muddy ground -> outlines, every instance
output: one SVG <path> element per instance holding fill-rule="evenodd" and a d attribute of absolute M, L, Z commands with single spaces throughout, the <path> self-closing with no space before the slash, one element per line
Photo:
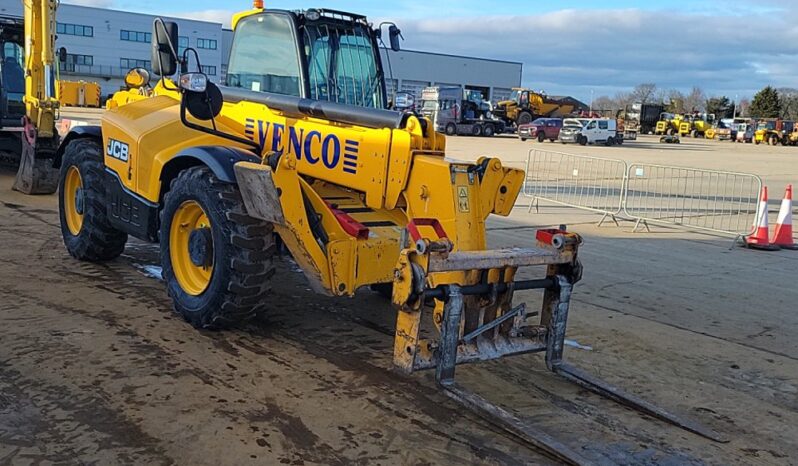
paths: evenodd
<path fill-rule="evenodd" d="M 61 241 L 55 196 L 27 197 L 11 191 L 12 173 L 2 170 L 0 180 L 0 464 L 75 463 L 100 464 L 551 464 L 549 460 L 440 395 L 429 372 L 406 377 L 390 369 L 394 313 L 383 298 L 366 290 L 350 300 L 316 297 L 289 261 L 280 262 L 269 313 L 235 332 L 200 332 L 175 315 L 158 276 L 156 247 L 132 240 L 121 258 L 105 264 L 80 263 L 67 256 Z M 539 355 L 527 355 L 458 369 L 458 379 L 467 387 L 512 410 L 599 464 L 798 464 L 798 280 L 798 252 L 728 251 L 729 241 L 671 230 L 631 235 L 629 225 L 595 228 L 596 216 L 548 207 L 535 216 L 520 208 L 509 218 L 490 222 L 491 246 L 531 245 L 535 227 L 566 222 L 587 238 L 581 254 L 586 278 L 575 289 L 566 359 L 640 396 L 705 423 L 731 440 L 727 444 L 713 442 L 641 415 L 570 384 L 547 372 Z M 540 296 L 530 292 L 519 296 L 537 307 Z"/>

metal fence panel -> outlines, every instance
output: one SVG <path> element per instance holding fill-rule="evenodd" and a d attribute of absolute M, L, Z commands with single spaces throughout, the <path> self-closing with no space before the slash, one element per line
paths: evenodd
<path fill-rule="evenodd" d="M 629 165 L 624 206 L 624 215 L 636 220 L 638 225 L 642 222 L 650 222 L 681 226 L 728 235 L 745 236 L 752 234 L 759 201 L 758 197 L 762 187 L 762 182 L 758 175 L 652 164 L 633 163 Z"/>
<path fill-rule="evenodd" d="M 524 195 L 531 198 L 530 209 L 540 200 L 596 212 L 615 217 L 621 212 L 625 178 L 627 171 L 627 163 L 621 160 L 562 153 L 551 151 L 533 149 L 529 152 L 526 168 L 526 177 L 523 191 Z"/>

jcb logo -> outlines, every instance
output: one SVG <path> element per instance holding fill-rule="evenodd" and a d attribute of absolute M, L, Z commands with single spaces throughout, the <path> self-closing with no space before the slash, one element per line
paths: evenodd
<path fill-rule="evenodd" d="M 129 148 L 128 144 L 113 139 L 109 139 L 109 141 L 106 150 L 106 154 L 111 157 L 115 158 L 123 162 L 127 162 L 129 157 Z"/>

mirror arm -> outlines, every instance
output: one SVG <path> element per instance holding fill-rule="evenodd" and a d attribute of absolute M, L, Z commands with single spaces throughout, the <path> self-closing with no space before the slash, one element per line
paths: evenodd
<path fill-rule="evenodd" d="M 256 150 L 256 155 L 261 156 L 263 149 L 259 144 L 253 141 L 223 132 L 216 129 L 215 119 L 212 119 L 213 124 L 213 128 L 210 128 L 190 122 L 187 118 L 187 110 L 184 97 L 183 99 L 181 95 L 180 110 L 180 118 L 183 125 L 191 129 L 223 138 L 249 146 Z"/>

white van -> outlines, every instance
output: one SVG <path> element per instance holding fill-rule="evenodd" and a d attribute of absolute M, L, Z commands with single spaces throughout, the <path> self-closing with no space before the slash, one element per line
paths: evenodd
<path fill-rule="evenodd" d="M 609 146 L 616 144 L 622 144 L 623 140 L 623 136 L 617 132 L 617 122 L 613 119 L 607 119 L 590 118 L 578 120 L 583 124 L 580 130 L 575 128 L 571 131 L 560 132 L 560 141 L 563 143 L 573 142 L 582 145 L 603 143 Z"/>

